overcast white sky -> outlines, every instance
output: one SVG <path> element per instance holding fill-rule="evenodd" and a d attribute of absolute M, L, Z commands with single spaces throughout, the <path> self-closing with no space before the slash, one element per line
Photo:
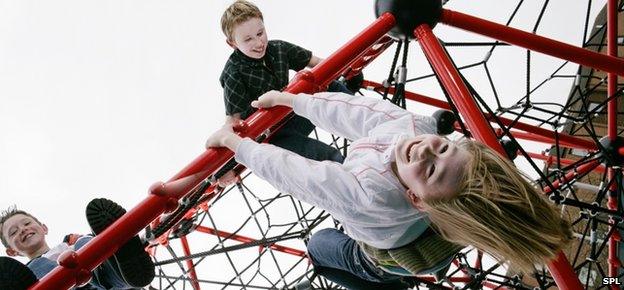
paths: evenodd
<path fill-rule="evenodd" d="M 0 209 L 15 204 L 39 217 L 50 227 L 49 241 L 54 245 L 64 234 L 72 232 L 85 233 L 88 229 L 84 216 L 84 205 L 94 197 L 108 197 L 130 209 L 146 196 L 148 187 L 155 181 L 167 180 L 202 152 L 205 138 L 219 127 L 224 117 L 222 93 L 218 78 L 231 49 L 225 44 L 219 23 L 221 13 L 232 1 L 124 1 L 60 0 L 54 1 L 0 0 Z M 372 0 L 265 1 L 255 1 L 263 11 L 269 37 L 287 40 L 312 50 L 317 56 L 327 56 L 374 19 Z M 586 1 L 553 1 L 545 17 L 548 22 L 537 32 L 579 45 Z M 510 14 L 517 1 L 470 1 L 452 0 L 446 5 L 452 9 L 477 15 L 502 24 Z M 390 65 L 391 52 L 365 72 L 367 78 L 381 83 Z M 441 25 L 434 30 L 443 40 L 485 40 Z M 411 45 L 410 76 L 429 71 L 416 44 Z M 520 11 L 520 20 L 513 26 L 530 30 L 539 10 L 528 7 Z M 524 91 L 524 81 L 511 81 L 506 77 L 499 77 L 496 83 L 516 97 Z M 460 65 L 483 58 L 483 50 L 467 49 L 459 52 L 455 48 Z M 512 75 L 517 71 L 515 64 L 503 59 L 495 72 Z M 424 85 L 413 90 L 440 97 L 439 92 Z M 567 96 L 568 84 L 560 95 Z"/>

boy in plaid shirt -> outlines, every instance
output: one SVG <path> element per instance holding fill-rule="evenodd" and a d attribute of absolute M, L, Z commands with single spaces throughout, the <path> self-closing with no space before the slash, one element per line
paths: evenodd
<path fill-rule="evenodd" d="M 319 63 L 321 59 L 313 55 L 310 51 L 285 41 L 277 40 L 268 41 L 261 11 L 253 4 L 247 1 L 237 1 L 225 10 L 221 20 L 222 30 L 227 38 L 226 42 L 234 49 L 224 68 L 220 78 L 220 82 L 224 90 L 224 99 L 227 118 L 226 123 L 236 122 L 249 116 L 256 110 L 249 105 L 261 95 L 271 90 L 281 90 L 288 84 L 289 70 L 298 71 L 307 67 L 313 67 Z M 343 157 L 337 149 L 307 136 L 314 130 L 314 125 L 306 119 L 299 116 L 293 116 L 272 138 L 270 143 L 314 160 L 329 160 L 343 162 Z M 343 84 L 334 81 L 329 87 L 329 91 L 339 91 L 351 93 Z M 234 177 L 231 173 L 229 178 Z"/>

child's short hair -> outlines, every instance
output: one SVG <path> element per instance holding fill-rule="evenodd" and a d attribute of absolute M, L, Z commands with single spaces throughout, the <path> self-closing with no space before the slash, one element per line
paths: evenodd
<path fill-rule="evenodd" d="M 14 216 L 19 214 L 24 215 L 30 217 L 36 222 L 41 225 L 42 223 L 34 216 L 29 213 L 22 210 L 16 209 L 18 208 L 14 205 L 13 205 L 2 211 L 0 215 L 0 239 L 4 247 L 8 248 L 9 246 L 7 241 L 3 234 L 3 227 L 5 222 L 10 218 Z"/>
<path fill-rule="evenodd" d="M 227 39 L 231 41 L 233 36 L 233 31 L 236 25 L 240 24 L 250 19 L 255 18 L 259 18 L 263 20 L 263 16 L 262 13 L 257 6 L 252 3 L 248 1 L 242 0 L 237 0 L 226 9 L 223 14 L 221 20 L 221 28 Z"/>
<path fill-rule="evenodd" d="M 471 245 L 488 253 L 503 262 L 509 262 L 512 268 L 525 272 L 532 272 L 535 265 L 545 263 L 554 258 L 573 237 L 570 223 L 561 216 L 552 203 L 545 198 L 541 190 L 536 189 L 520 171 L 511 162 L 483 144 L 466 139 L 457 144 L 473 155 L 457 196 L 448 200 L 437 200 L 425 201 L 425 209 L 435 227 L 443 237 L 450 241 L 463 245 Z"/>

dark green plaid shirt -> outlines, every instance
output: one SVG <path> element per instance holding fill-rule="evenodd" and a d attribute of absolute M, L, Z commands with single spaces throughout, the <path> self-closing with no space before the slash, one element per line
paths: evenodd
<path fill-rule="evenodd" d="M 289 83 L 289 69 L 298 71 L 306 67 L 310 60 L 312 55 L 310 51 L 290 43 L 279 40 L 272 40 L 268 42 L 265 56 L 261 59 L 254 59 L 247 56 L 238 50 L 233 52 L 226 63 L 220 78 L 220 82 L 224 90 L 224 98 L 226 113 L 228 115 L 240 113 L 243 120 L 256 111 L 251 107 L 250 103 L 266 92 L 272 90 L 281 90 Z"/>

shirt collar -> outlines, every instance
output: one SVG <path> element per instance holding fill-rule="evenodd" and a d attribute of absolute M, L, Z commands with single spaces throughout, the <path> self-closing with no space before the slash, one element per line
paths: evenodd
<path fill-rule="evenodd" d="M 395 149 L 399 141 L 405 138 L 407 138 L 411 135 L 405 134 L 398 134 L 400 135 L 395 135 L 392 139 L 391 144 L 393 145 L 388 146 L 384 152 L 384 163 L 389 164 L 387 163 L 396 162 L 396 156 Z"/>
<path fill-rule="evenodd" d="M 272 67 L 269 63 L 273 63 L 273 58 L 270 54 L 269 52 L 269 48 L 267 45 L 267 50 L 265 54 L 262 58 L 258 59 L 252 58 L 248 56 L 243 53 L 238 49 L 235 49 L 234 54 L 235 57 L 240 61 L 246 63 L 250 65 L 258 66 L 262 66 L 264 64 L 268 66 L 268 67 Z"/>
<path fill-rule="evenodd" d="M 243 53 L 238 49 L 235 49 L 234 54 L 238 59 L 246 62 L 255 63 L 262 63 L 263 60 L 266 56 L 260 59 L 251 58 Z"/>

